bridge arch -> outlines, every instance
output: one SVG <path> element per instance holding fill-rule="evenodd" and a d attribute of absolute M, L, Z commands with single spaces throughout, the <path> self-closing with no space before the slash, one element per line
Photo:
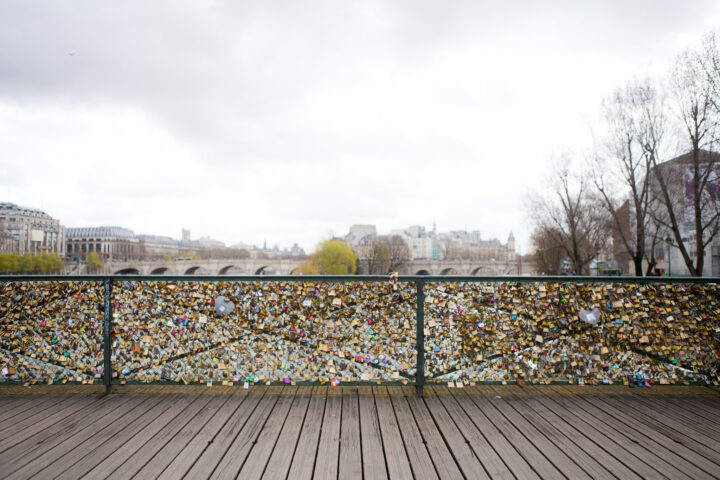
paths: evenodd
<path fill-rule="evenodd" d="M 140 273 L 138 269 L 134 268 L 127 268 L 114 272 L 115 275 L 139 275 Z"/>
<path fill-rule="evenodd" d="M 458 273 L 455 268 L 451 267 L 450 267 L 443 269 L 440 274 L 441 275 L 443 276 L 448 275 L 457 275 Z"/>
<path fill-rule="evenodd" d="M 160 267 L 154 269 L 149 273 L 152 275 L 162 275 L 167 273 L 168 269 L 168 267 Z"/>
<path fill-rule="evenodd" d="M 201 275 L 206 273 L 202 268 L 201 266 L 195 266 L 188 268 L 184 273 L 184 275 Z"/>
<path fill-rule="evenodd" d="M 477 276 L 481 273 L 479 272 L 485 267 L 481 266 L 478 266 L 471 271 L 471 275 L 473 276 Z"/>
<path fill-rule="evenodd" d="M 242 272 L 241 268 L 234 265 L 227 265 L 220 269 L 218 273 L 220 275 L 242 274 Z"/>
<path fill-rule="evenodd" d="M 425 269 L 421 269 L 416 272 L 415 275 L 431 275 L 433 274 L 429 271 Z"/>
<path fill-rule="evenodd" d="M 267 265 L 262 266 L 256 270 L 255 275 L 274 275 L 276 274 L 276 270 L 272 267 Z"/>

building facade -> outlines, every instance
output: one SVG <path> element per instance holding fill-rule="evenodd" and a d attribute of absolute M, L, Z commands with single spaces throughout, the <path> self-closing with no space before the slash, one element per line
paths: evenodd
<path fill-rule="evenodd" d="M 8 202 L 0 202 L 0 230 L 3 236 L 3 249 L 12 251 L 7 253 L 32 254 L 51 253 L 63 256 L 65 252 L 65 230 L 58 220 L 53 218 L 41 210 L 19 206 Z"/>
<path fill-rule="evenodd" d="M 139 242 L 132 231 L 123 227 L 111 226 L 102 226 L 98 227 L 79 227 L 67 228 L 66 232 L 67 244 L 67 256 L 75 260 L 86 260 L 91 253 L 97 253 L 101 260 L 118 261 L 134 260 L 140 258 Z"/>

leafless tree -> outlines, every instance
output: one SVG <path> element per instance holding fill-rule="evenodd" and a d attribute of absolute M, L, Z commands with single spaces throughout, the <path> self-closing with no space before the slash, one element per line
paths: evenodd
<path fill-rule="evenodd" d="M 717 33 L 711 33 L 704 38 L 700 46 L 686 50 L 677 59 L 671 76 L 672 92 L 675 108 L 682 132 L 679 149 L 690 152 L 667 162 L 662 162 L 663 154 L 651 143 L 643 144 L 652 163 L 657 197 L 663 207 L 656 217 L 671 235 L 691 275 L 702 276 L 706 249 L 718 234 L 720 214 L 720 155 L 712 151 L 717 150 L 720 131 L 720 62 Z"/>
<path fill-rule="evenodd" d="M 562 262 L 565 257 L 565 252 L 561 245 L 561 235 L 557 230 L 545 225 L 538 225 L 532 233 L 531 240 L 534 250 L 532 261 L 537 272 L 547 275 L 559 275 L 561 272 L 561 266 Z"/>
<path fill-rule="evenodd" d="M 398 235 L 392 235 L 387 239 L 387 243 L 389 251 L 389 271 L 396 271 L 407 262 L 410 260 L 410 253 L 407 243 Z"/>
<path fill-rule="evenodd" d="M 603 101 L 603 109 L 606 134 L 597 150 L 593 167 L 593 180 L 604 206 L 612 219 L 614 238 L 617 247 L 621 247 L 619 257 L 628 256 L 634 264 L 635 275 L 643 276 L 643 260 L 647 262 L 649 273 L 656 263 L 654 256 L 658 227 L 652 216 L 653 200 L 650 189 L 652 158 L 645 145 L 652 145 L 655 150 L 663 140 L 664 125 L 663 100 L 649 80 L 639 81 L 635 80 L 616 90 Z"/>
<path fill-rule="evenodd" d="M 368 274 L 375 275 L 382 275 L 387 274 L 390 270 L 390 250 L 387 243 L 376 239 L 372 244 L 369 250 L 368 258 L 366 260 L 368 268 Z"/>
<path fill-rule="evenodd" d="M 558 162 L 550 179 L 550 188 L 553 192 L 533 199 L 533 214 L 536 229 L 557 232 L 557 243 L 570 262 L 572 270 L 578 274 L 589 274 L 589 264 L 607 244 L 609 235 L 609 221 L 603 209 L 599 207 L 597 200 L 593 199 L 589 190 L 587 176 L 571 173 L 569 157 L 565 154 Z"/>

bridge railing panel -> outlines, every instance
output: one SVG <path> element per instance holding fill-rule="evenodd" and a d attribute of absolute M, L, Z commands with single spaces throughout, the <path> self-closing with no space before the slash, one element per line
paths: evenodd
<path fill-rule="evenodd" d="M 166 381 L 205 384 L 339 382 L 414 382 L 416 357 L 415 284 L 391 284 L 387 282 L 325 281 L 191 281 L 136 281 L 129 279 L 114 283 L 113 296 L 112 365 L 118 382 L 149 382 Z"/>
<path fill-rule="evenodd" d="M 92 382 L 102 378 L 105 384 L 129 382 L 176 382 L 209 384 L 266 383 L 416 383 L 452 382 L 454 386 L 483 382 L 527 382 L 618 383 L 633 375 L 662 384 L 693 383 L 718 384 L 720 341 L 720 289 L 713 279 L 692 279 L 499 277 L 163 277 L 147 276 L 47 277 L 0 277 L 0 382 Z"/>
<path fill-rule="evenodd" d="M 625 383 L 628 375 L 661 384 L 685 382 L 718 383 L 718 353 L 720 349 L 720 286 L 695 282 L 685 284 L 655 282 L 627 283 L 558 281 L 506 282 L 429 282 L 425 284 L 425 341 L 426 377 L 429 382 L 516 382 Z"/>
<path fill-rule="evenodd" d="M 104 288 L 101 281 L 12 281 L 0 282 L 0 382 L 38 383 L 71 382 L 92 383 L 100 379 L 104 372 L 103 334 L 104 330 L 102 305 Z"/>

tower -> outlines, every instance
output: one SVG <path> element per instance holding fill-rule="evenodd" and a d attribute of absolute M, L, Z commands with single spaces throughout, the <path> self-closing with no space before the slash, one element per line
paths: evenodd
<path fill-rule="evenodd" d="M 510 232 L 507 242 L 507 250 L 510 252 L 515 252 L 515 240 L 514 236 L 512 232 Z"/>

